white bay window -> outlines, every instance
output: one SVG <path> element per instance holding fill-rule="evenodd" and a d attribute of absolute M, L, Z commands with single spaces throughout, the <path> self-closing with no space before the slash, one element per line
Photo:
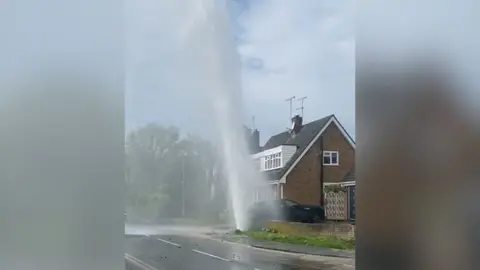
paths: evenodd
<path fill-rule="evenodd" d="M 276 169 L 282 167 L 282 157 L 281 153 L 277 153 L 269 155 L 268 155 L 264 157 L 264 166 L 265 170 L 271 170 Z"/>

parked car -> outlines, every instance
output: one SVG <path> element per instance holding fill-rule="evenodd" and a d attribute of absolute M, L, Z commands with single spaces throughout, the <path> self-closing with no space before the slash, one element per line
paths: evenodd
<path fill-rule="evenodd" d="M 291 222 L 314 223 L 323 222 L 325 219 L 325 212 L 323 207 L 314 205 L 303 205 L 291 200 L 282 199 L 278 200 L 273 200 L 257 202 L 250 207 L 249 211 L 249 215 L 252 225 L 256 227 L 261 224 L 267 221 L 278 220 Z"/>

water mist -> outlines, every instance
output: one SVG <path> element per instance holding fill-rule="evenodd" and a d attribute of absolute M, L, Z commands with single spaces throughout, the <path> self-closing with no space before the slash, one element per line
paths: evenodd
<path fill-rule="evenodd" d="M 197 89 L 208 96 L 208 103 L 212 105 L 210 108 L 221 144 L 224 172 L 227 179 L 229 192 L 235 225 L 237 229 L 244 230 L 248 228 L 249 222 L 247 211 L 254 198 L 254 188 L 263 182 L 259 172 L 255 170 L 247 149 L 242 121 L 243 117 L 242 106 L 241 72 L 239 58 L 236 52 L 232 30 L 225 0 L 196 0 L 189 2 L 190 13 L 180 32 L 181 43 L 184 48 L 189 44 L 195 44 L 194 51 L 182 50 L 186 62 L 197 61 L 202 64 L 200 68 L 190 68 L 189 78 L 194 78 Z"/>

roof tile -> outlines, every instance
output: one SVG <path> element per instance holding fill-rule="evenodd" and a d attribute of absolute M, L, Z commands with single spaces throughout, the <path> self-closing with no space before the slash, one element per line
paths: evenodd
<path fill-rule="evenodd" d="M 286 131 L 275 135 L 270 138 L 262 149 L 263 151 L 277 147 L 283 145 L 297 145 L 297 150 L 284 167 L 274 170 L 264 172 L 268 180 L 279 180 L 293 164 L 295 161 L 301 154 L 315 137 L 324 127 L 328 122 L 334 115 L 330 115 L 320 119 L 303 125 L 299 133 L 294 136 L 291 135 L 289 131 Z"/>

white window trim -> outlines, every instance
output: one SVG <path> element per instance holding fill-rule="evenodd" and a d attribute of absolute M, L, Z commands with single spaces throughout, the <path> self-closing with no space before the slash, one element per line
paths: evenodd
<path fill-rule="evenodd" d="M 339 166 L 339 151 L 323 151 L 322 160 L 322 164 L 325 166 Z M 331 160 L 331 154 L 332 154 L 335 153 L 337 154 L 337 162 L 335 163 L 325 164 L 324 161 L 325 156 L 328 155 L 330 156 L 330 162 Z"/>
<path fill-rule="evenodd" d="M 273 154 L 283 151 L 282 150 L 283 145 L 280 145 L 280 146 L 273 148 L 265 150 L 261 152 L 257 153 L 253 155 L 251 155 L 253 159 L 257 158 L 260 158 Z"/>
<path fill-rule="evenodd" d="M 263 157 L 263 159 L 262 159 L 264 164 L 263 169 L 266 170 L 267 170 L 268 166 L 267 166 L 269 158 L 270 158 L 270 155 L 266 155 L 268 156 Z"/>
<path fill-rule="evenodd" d="M 278 169 L 284 166 L 283 165 L 282 162 L 284 161 L 282 160 L 283 156 L 281 152 L 277 152 L 277 153 L 270 154 L 263 157 L 263 161 L 264 165 L 263 167 L 264 171 L 268 171 Z M 268 167 L 268 161 L 271 160 L 272 166 L 273 167 Z M 277 165 L 275 165 L 275 160 L 279 160 L 279 164 Z"/>

